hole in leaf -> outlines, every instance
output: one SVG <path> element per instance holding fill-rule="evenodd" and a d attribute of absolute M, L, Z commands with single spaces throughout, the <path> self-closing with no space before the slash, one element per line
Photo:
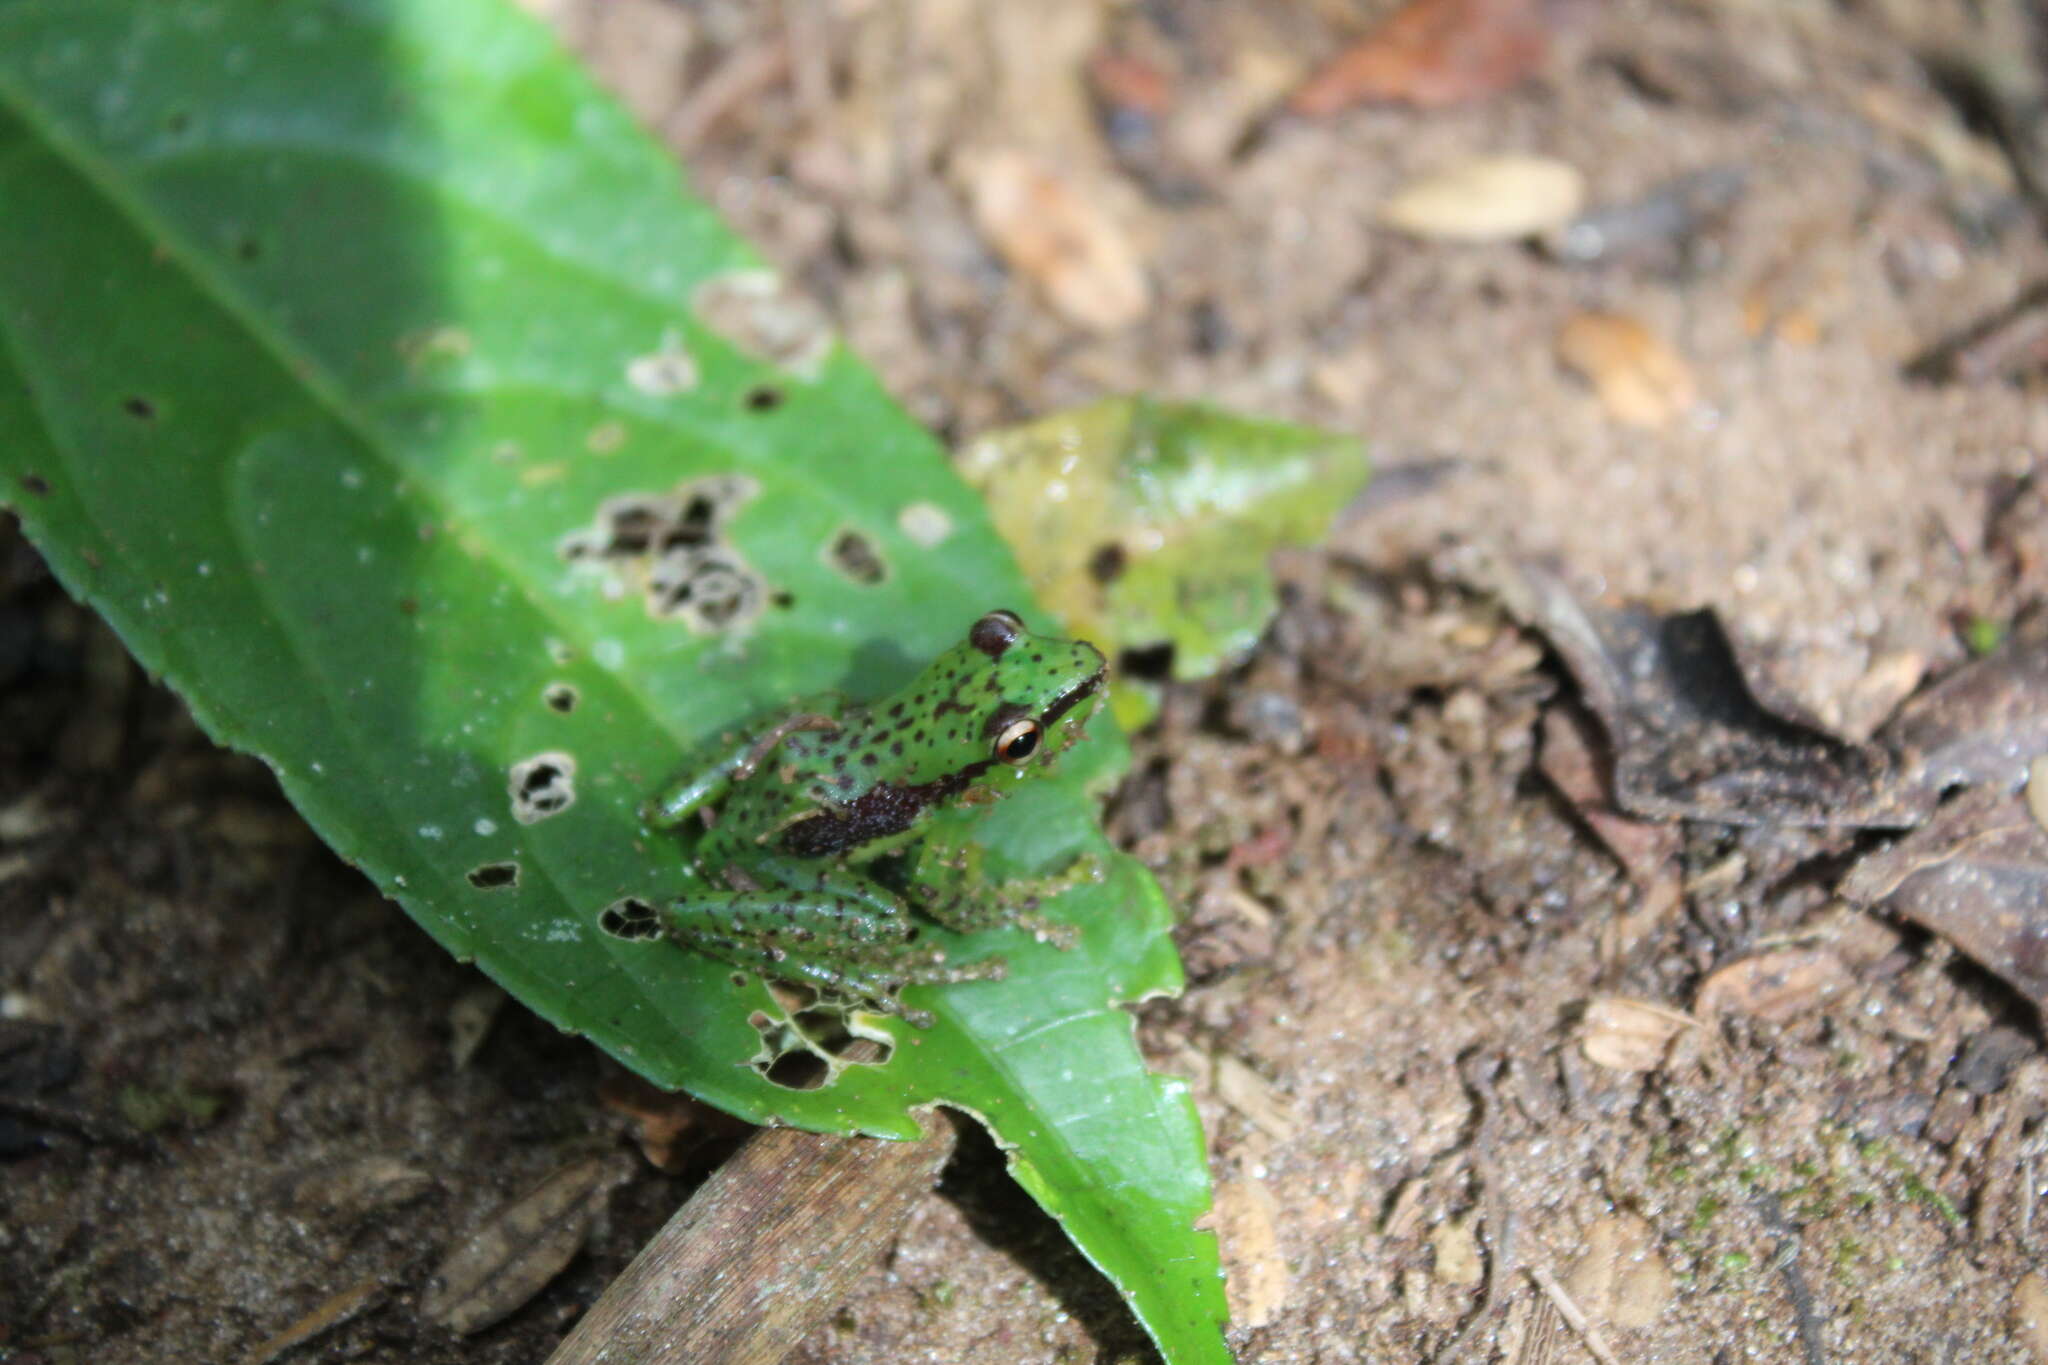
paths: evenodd
<path fill-rule="evenodd" d="M 626 897 L 614 902 L 603 911 L 599 918 L 599 926 L 607 934 L 631 941 L 647 941 L 660 938 L 662 934 L 658 913 L 650 903 L 638 897 Z"/>
<path fill-rule="evenodd" d="M 140 421 L 153 421 L 157 414 L 153 403 L 141 396 L 130 396 L 122 401 L 122 409 L 128 415 Z"/>
<path fill-rule="evenodd" d="M 565 683 L 551 683 L 543 691 L 543 700 L 550 709 L 558 713 L 567 714 L 574 710 L 580 698 L 577 688 Z"/>
<path fill-rule="evenodd" d="M 779 1055 L 763 1069 L 763 1076 L 773 1084 L 795 1090 L 814 1090 L 823 1087 L 831 1077 L 831 1068 L 824 1060 L 808 1050 L 799 1049 Z"/>
<path fill-rule="evenodd" d="M 1112 541 L 1104 544 L 1095 550 L 1089 561 L 1089 573 L 1097 583 L 1106 585 L 1115 581 L 1123 575 L 1128 563 L 1126 552 L 1121 544 Z"/>
<path fill-rule="evenodd" d="M 861 1058 L 861 1064 L 880 1064 L 888 1061 L 894 1046 L 884 1038 L 854 1032 L 849 1026 L 845 1009 L 827 1007 L 803 1011 L 795 1016 L 795 1021 L 812 1047 L 835 1058 L 845 1059 L 851 1049 L 861 1042 L 878 1051 L 879 1055 Z"/>
<path fill-rule="evenodd" d="M 832 1067 L 827 1061 L 808 1048 L 802 1034 L 789 1021 L 773 1018 L 760 1010 L 749 1015 L 749 1024 L 760 1036 L 762 1049 L 749 1064 L 760 1074 L 772 1083 L 795 1089 L 817 1089 L 828 1083 L 832 1077 Z"/>
<path fill-rule="evenodd" d="M 48 495 L 51 490 L 51 486 L 43 476 L 33 473 L 26 473 L 21 476 L 20 481 L 23 488 L 31 494 L 40 497 Z"/>
<path fill-rule="evenodd" d="M 793 1016 L 810 1009 L 818 999 L 817 991 L 807 985 L 770 980 L 766 983 L 771 994 L 785 1011 Z"/>
<path fill-rule="evenodd" d="M 718 549 L 686 550 L 658 559 L 647 577 L 650 608 L 656 616 L 683 616 L 704 630 L 723 630 L 754 614 L 766 594 L 761 579 L 737 559 Z"/>
<path fill-rule="evenodd" d="M 509 861 L 481 865 L 468 871 L 467 878 L 472 886 L 481 890 L 487 890 L 516 887 L 519 879 L 519 866 L 517 862 Z"/>
<path fill-rule="evenodd" d="M 664 529 L 658 541 L 657 548 L 665 552 L 676 548 L 706 545 L 712 541 L 721 506 L 717 500 L 702 493 L 691 495 L 684 503 L 680 516 Z"/>
<path fill-rule="evenodd" d="M 596 562 L 608 570 L 602 593 L 613 601 L 637 589 L 644 597 L 649 614 L 657 618 L 679 618 L 698 632 L 711 633 L 735 629 L 760 612 L 769 597 L 766 585 L 725 534 L 724 523 L 759 488 L 752 480 L 738 476 L 716 475 L 688 482 L 668 495 L 632 494 L 604 500 L 592 527 L 571 534 L 558 543 L 557 552 L 568 561 Z"/>
<path fill-rule="evenodd" d="M 598 539 L 593 552 L 604 557 L 629 556 L 646 552 L 668 523 L 669 515 L 665 499 L 628 497 L 608 501 L 600 507 Z"/>
<path fill-rule="evenodd" d="M 573 776 L 576 764 L 569 754 L 551 751 L 514 764 L 510 771 L 508 784 L 514 818 L 523 824 L 530 824 L 560 813 L 574 803 Z"/>
<path fill-rule="evenodd" d="M 785 401 L 785 393 L 779 388 L 772 385 L 761 385 L 748 390 L 744 397 L 744 405 L 748 411 L 759 414 L 771 413 L 779 409 Z"/>
<path fill-rule="evenodd" d="M 795 599 L 793 594 L 785 590 L 778 590 L 771 596 L 771 604 L 779 609 L 789 609 L 795 605 Z"/>
<path fill-rule="evenodd" d="M 1173 643 L 1167 642 L 1157 645 L 1124 650 L 1119 658 L 1119 671 L 1127 676 L 1157 681 L 1170 679 L 1174 652 Z"/>
<path fill-rule="evenodd" d="M 855 1037 L 847 1027 L 843 1011 L 829 1008 L 807 1010 L 795 1015 L 795 1021 L 812 1044 L 821 1050 L 835 1056 L 843 1055 Z"/>
<path fill-rule="evenodd" d="M 887 576 L 887 566 L 873 542 L 857 530 L 846 528 L 835 536 L 827 550 L 827 561 L 850 580 L 865 586 L 880 584 Z"/>

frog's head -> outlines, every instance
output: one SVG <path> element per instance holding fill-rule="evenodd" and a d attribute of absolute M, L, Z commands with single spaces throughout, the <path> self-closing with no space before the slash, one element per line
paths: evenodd
<path fill-rule="evenodd" d="M 963 641 L 939 657 L 886 712 L 906 744 L 900 781 L 946 800 L 967 782 L 1003 771 L 1021 775 L 1073 744 L 1103 691 L 1106 668 L 1102 653 L 1089 643 L 1032 634 L 1014 612 L 996 609 L 976 620 Z"/>
<path fill-rule="evenodd" d="M 963 656 L 968 666 L 960 693 L 979 720 L 978 735 L 992 760 L 1019 768 L 1048 759 L 1075 743 L 1100 697 L 1106 677 L 1106 662 L 1092 643 L 1031 634 L 1016 613 L 998 609 L 983 616 L 970 628 Z"/>

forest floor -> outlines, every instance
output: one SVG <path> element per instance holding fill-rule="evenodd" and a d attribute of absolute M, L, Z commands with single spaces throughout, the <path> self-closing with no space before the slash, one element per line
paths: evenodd
<path fill-rule="evenodd" d="M 2017 617 L 2048 577 L 2037 281 L 2048 275 L 2035 130 L 2048 99 L 2025 4 L 1734 0 L 1493 5 L 1536 26 L 1529 54 L 1449 74 L 1457 101 L 1273 112 L 1390 7 L 1348 0 L 1129 2 L 531 0 L 663 139 L 736 228 L 821 300 L 907 408 L 952 440 L 1114 392 L 1195 398 L 1362 435 L 1395 478 L 1318 549 L 1278 557 L 1285 607 L 1256 653 L 1224 678 L 1171 686 L 1109 819 L 1183 910 L 1188 993 L 1143 1007 L 1139 1034 L 1156 1066 L 1191 1079 L 1207 1131 L 1242 1362 L 1588 1361 L 1588 1332 L 1618 1361 L 2048 1362 L 2048 1230 L 2031 1217 L 2048 1164 L 2048 1061 L 2025 977 L 1928 917 L 1844 894 L 1843 877 L 1892 836 L 1791 818 L 1783 801 L 1630 820 L 1570 782 L 1570 730 L 1587 716 L 1558 614 L 1502 609 L 1499 565 L 1539 565 L 1593 615 L 1712 608 L 1756 694 L 1787 698 L 1851 747 Z M 571 1268 L 502 1325 L 464 1339 L 421 1325 L 412 1307 L 446 1240 L 592 1146 L 635 1154 L 615 1066 L 495 995 L 316 842 L 255 762 L 216 751 L 0 522 L 0 1100 L 0 1360 L 537 1362 L 717 1158 L 716 1143 L 674 1175 L 634 1162 Z M 1151 1349 L 1110 1290 L 974 1138 L 829 1324 L 795 1350 L 804 1365 L 1144 1361 Z M 1399 188 L 1467 158 L 1503 152 L 1576 167 L 1605 239 L 1456 241 L 1497 198 L 1404 233 L 1381 218 Z M 299 1347 L 264 1343 L 323 1305 L 336 1324 Z"/>

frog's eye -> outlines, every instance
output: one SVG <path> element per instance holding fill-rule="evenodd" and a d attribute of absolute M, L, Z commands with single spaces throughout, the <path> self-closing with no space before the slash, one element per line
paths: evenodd
<path fill-rule="evenodd" d="M 1036 720 L 1022 719 L 1013 722 L 1004 728 L 995 740 L 994 751 L 996 757 L 1006 762 L 1020 764 L 1026 760 L 1037 750 L 1041 735 L 1041 727 Z"/>
<path fill-rule="evenodd" d="M 969 641 L 977 649 L 993 659 L 999 659 L 1023 631 L 1023 622 L 1014 612 L 998 609 L 988 613 L 978 620 L 969 632 Z"/>

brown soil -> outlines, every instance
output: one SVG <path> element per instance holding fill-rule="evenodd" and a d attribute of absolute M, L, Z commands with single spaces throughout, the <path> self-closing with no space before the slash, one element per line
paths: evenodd
<path fill-rule="evenodd" d="M 1850 844 L 1810 834 L 1687 825 L 1661 890 L 1633 882 L 1537 771 L 1540 718 L 1570 691 L 1528 636 L 1431 567 L 1446 544 L 1547 556 L 1591 597 L 1713 606 L 1776 681 L 1833 724 L 1865 733 L 1915 680 L 1963 660 L 1968 623 L 2007 620 L 2039 582 L 1986 548 L 1999 491 L 2037 468 L 2045 413 L 2028 382 L 1907 379 L 1911 360 L 2017 300 L 2048 260 L 2035 212 L 1992 143 L 1941 93 L 1969 74 L 2022 110 L 2041 103 L 2018 2 L 1559 4 L 1551 60 L 1508 94 L 1449 110 L 1363 109 L 1315 121 L 1259 121 L 1289 87 L 1389 7 L 1378 3 L 840 0 L 830 4 L 561 0 L 540 7 L 675 147 L 730 220 L 822 299 L 911 410 L 955 438 L 1114 390 L 1197 397 L 1363 433 L 1387 461 L 1458 457 L 1448 479 L 1347 522 L 1329 551 L 1281 557 L 1289 602 L 1259 653 L 1228 678 L 1172 691 L 1111 820 L 1184 908 L 1192 989 L 1142 1016 L 1155 1063 L 1193 1078 L 1210 1141 L 1243 1362 L 1434 1361 L 1477 1314 L 1461 1360 L 1591 1360 L 1534 1281 L 1554 1274 L 1618 1361 L 2048 1361 L 2048 1295 L 2032 1220 L 2048 1097 L 2037 1019 L 2002 985 L 1926 935 L 1841 907 L 1821 874 Z M 0 1359 L 84 1362 L 237 1361 L 333 1296 L 359 1293 L 340 1323 L 279 1360 L 539 1361 L 699 1176 L 635 1168 L 570 1269 L 503 1324 L 463 1339 L 418 1323 L 418 1292 L 449 1238 L 580 1154 L 631 1149 L 590 1050 L 507 1005 L 467 1065 L 452 1060 L 450 1031 L 489 994 L 307 834 L 257 765 L 215 751 L 4 528 L 0 537 Z M 1140 1360 L 1150 1349 L 1104 1285 L 974 1141 L 832 1321 L 793 1355 L 809 1365 Z M 1627 203 L 1686 171 L 1740 167 L 1747 183 L 1733 206 L 1637 257 L 1576 266 L 1529 247 L 1417 241 L 1374 227 L 1375 209 L 1401 182 L 1462 155 L 1538 151 L 1583 169 L 1594 205 Z M 1050 168 L 1141 275 L 1141 307 L 1082 295 L 998 257 L 969 203 L 989 156 L 1015 150 Z M 1559 362 L 1559 328 L 1587 310 L 1632 316 L 1683 359 L 1699 402 L 1634 426 Z M 1776 990 L 1724 976 L 1720 1007 L 1639 1072 L 1596 1064 L 1582 1050 L 1589 1001 L 1618 996 L 1691 1011 L 1709 973 L 1780 944 L 1818 952 Z M 1082 72 L 1108 50 L 1170 75 L 1163 111 L 1113 145 Z"/>

